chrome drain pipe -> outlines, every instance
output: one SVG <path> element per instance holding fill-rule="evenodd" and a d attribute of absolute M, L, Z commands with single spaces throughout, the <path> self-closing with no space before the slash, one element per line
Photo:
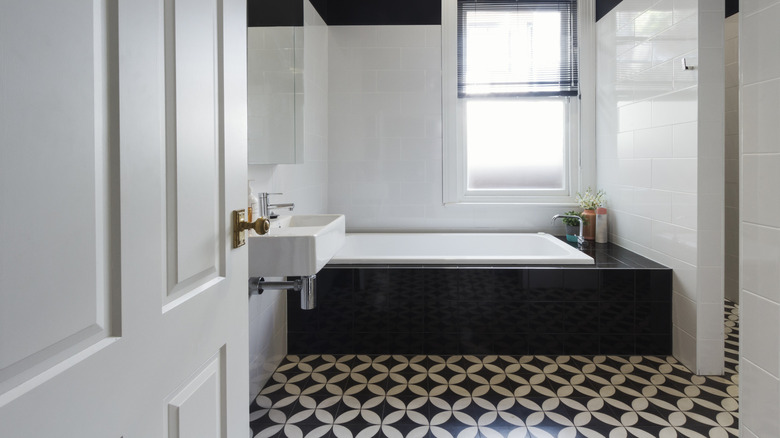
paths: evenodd
<path fill-rule="evenodd" d="M 316 306 L 316 275 L 298 277 L 294 280 L 282 281 L 267 281 L 261 277 L 249 277 L 249 295 L 260 295 L 266 290 L 290 290 L 301 293 L 301 309 L 306 310 L 313 310 Z"/>

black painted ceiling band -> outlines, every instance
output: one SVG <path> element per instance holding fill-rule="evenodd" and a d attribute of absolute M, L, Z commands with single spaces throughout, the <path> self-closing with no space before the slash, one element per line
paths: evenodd
<path fill-rule="evenodd" d="M 602 18 L 619 4 L 623 0 L 596 0 L 596 6 L 595 4 L 596 14 L 596 22 Z"/>
<path fill-rule="evenodd" d="M 725 3 L 725 16 L 728 17 L 735 14 L 739 12 L 739 0 L 726 0 Z"/>
<path fill-rule="evenodd" d="M 247 23 L 248 27 L 298 26 L 303 26 L 303 0 L 247 0 Z"/>
<path fill-rule="evenodd" d="M 364 25 L 441 25 L 441 0 L 310 0 L 325 22 L 329 25 L 349 26 Z"/>

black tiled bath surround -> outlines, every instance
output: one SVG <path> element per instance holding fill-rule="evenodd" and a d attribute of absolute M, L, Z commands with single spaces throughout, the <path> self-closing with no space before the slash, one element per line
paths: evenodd
<path fill-rule="evenodd" d="M 597 260 L 594 266 L 572 265 L 535 267 L 525 266 L 390 266 L 386 265 L 326 266 L 317 276 L 317 308 L 309 311 L 300 310 L 298 294 L 288 294 L 288 349 L 290 354 L 380 354 L 591 354 L 644 355 L 671 353 L 671 317 L 672 271 L 615 245 L 595 245 L 586 252 Z"/>

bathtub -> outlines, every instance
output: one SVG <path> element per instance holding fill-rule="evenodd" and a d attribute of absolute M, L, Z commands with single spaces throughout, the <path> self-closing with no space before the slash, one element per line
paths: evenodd
<path fill-rule="evenodd" d="M 543 265 L 594 264 L 594 259 L 555 237 L 545 233 L 362 233 L 348 233 L 343 248 L 331 259 L 330 264 L 348 265 L 353 264 L 369 264 L 468 265 Z"/>
<path fill-rule="evenodd" d="M 666 355 L 672 353 L 672 270 L 612 244 L 594 246 L 587 255 L 549 234 L 453 234 L 361 233 L 347 235 L 345 245 L 317 275 L 316 282 L 318 304 L 315 310 L 301 310 L 298 294 L 288 294 L 288 354 L 500 354 L 583 355 L 606 354 L 629 355 Z"/>

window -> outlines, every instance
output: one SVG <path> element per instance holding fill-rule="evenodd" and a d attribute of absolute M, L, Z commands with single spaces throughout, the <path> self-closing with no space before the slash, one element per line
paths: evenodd
<path fill-rule="evenodd" d="M 445 202 L 529 202 L 562 203 L 573 202 L 572 194 L 579 188 L 579 84 L 577 10 L 577 0 L 443 0 L 443 29 L 445 116 Z"/>

